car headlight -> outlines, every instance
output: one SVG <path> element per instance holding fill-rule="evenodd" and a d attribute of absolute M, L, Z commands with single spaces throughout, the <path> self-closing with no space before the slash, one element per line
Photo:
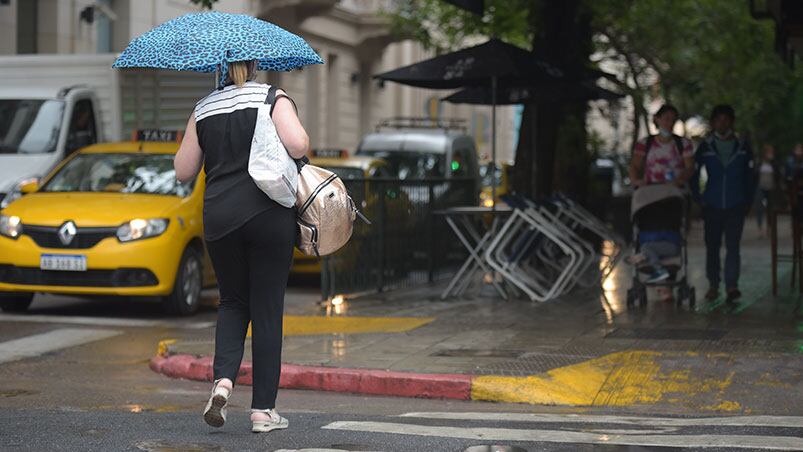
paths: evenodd
<path fill-rule="evenodd" d="M 117 231 L 117 237 L 120 242 L 126 242 L 158 236 L 162 234 L 167 228 L 169 221 L 166 219 L 134 219 L 120 226 Z"/>
<path fill-rule="evenodd" d="M 0 235 L 2 235 L 14 239 L 18 238 L 22 233 L 22 225 L 20 217 L 12 216 L 0 215 Z"/>
<path fill-rule="evenodd" d="M 0 209 L 4 209 L 14 201 L 22 196 L 21 187 L 30 183 L 37 182 L 40 180 L 36 177 L 31 177 L 19 181 L 14 185 L 12 189 L 8 192 L 6 196 L 0 203 Z"/>

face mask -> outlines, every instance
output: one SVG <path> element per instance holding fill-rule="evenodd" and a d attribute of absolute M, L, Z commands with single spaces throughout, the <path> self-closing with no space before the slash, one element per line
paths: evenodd
<path fill-rule="evenodd" d="M 721 133 L 717 131 L 715 131 L 715 136 L 720 139 L 725 139 L 729 138 L 732 134 L 733 133 L 732 130 L 728 129 L 725 133 Z"/>
<path fill-rule="evenodd" d="M 662 137 L 667 138 L 672 136 L 673 135 L 672 131 L 661 128 L 660 130 L 659 128 L 659 135 Z"/>

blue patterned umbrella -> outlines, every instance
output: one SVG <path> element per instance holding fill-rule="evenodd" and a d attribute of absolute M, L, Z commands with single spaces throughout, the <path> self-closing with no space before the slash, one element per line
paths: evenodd
<path fill-rule="evenodd" d="M 302 38 L 275 25 L 251 16 L 216 12 L 189 13 L 171 20 L 132 40 L 113 64 L 112 68 L 152 68 L 206 72 L 220 71 L 220 86 L 226 80 L 228 63 L 236 61 L 257 60 L 257 70 L 287 71 L 310 64 L 322 64 L 323 60 Z"/>

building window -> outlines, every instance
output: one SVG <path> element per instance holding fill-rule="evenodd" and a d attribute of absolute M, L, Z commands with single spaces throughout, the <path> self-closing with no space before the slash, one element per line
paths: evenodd
<path fill-rule="evenodd" d="M 96 47 L 97 53 L 108 53 L 112 51 L 112 39 L 113 33 L 112 28 L 113 22 L 107 15 L 99 12 L 95 7 L 96 33 L 97 38 Z M 98 0 L 97 3 L 111 9 L 113 5 L 111 0 Z"/>
<path fill-rule="evenodd" d="M 32 54 L 37 52 L 37 9 L 38 1 L 27 0 L 29 1 L 17 1 L 17 54 Z"/>

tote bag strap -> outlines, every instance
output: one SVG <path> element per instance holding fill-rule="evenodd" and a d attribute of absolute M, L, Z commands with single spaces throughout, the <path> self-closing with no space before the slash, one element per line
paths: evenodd
<path fill-rule="evenodd" d="M 293 107 L 298 115 L 298 110 L 296 105 L 292 98 L 282 93 L 277 95 L 278 88 L 272 85 L 269 89 L 265 102 L 265 103 L 270 105 L 270 114 L 271 118 L 274 110 L 276 100 L 280 98 L 286 98 L 292 103 Z"/>

